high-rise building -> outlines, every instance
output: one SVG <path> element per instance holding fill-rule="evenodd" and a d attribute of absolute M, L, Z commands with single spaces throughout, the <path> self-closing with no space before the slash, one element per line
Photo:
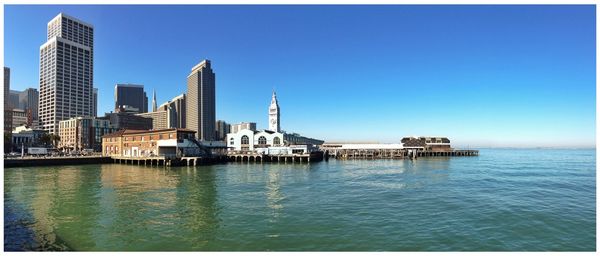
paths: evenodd
<path fill-rule="evenodd" d="M 210 60 L 204 60 L 197 65 L 193 67 L 190 74 L 187 78 L 187 97 L 186 101 L 187 107 L 186 128 L 197 132 L 196 135 L 199 140 L 204 141 L 210 141 L 214 140 L 215 134 L 215 115 L 216 117 L 215 108 L 215 74 L 212 69 Z"/>
<path fill-rule="evenodd" d="M 23 91 L 24 92 L 19 93 L 19 108 L 23 109 L 27 112 L 31 113 L 31 118 L 33 121 L 33 123 L 37 124 L 38 116 L 38 112 L 39 94 L 38 90 L 33 88 L 28 88 Z"/>
<path fill-rule="evenodd" d="M 137 116 L 143 117 L 147 118 L 152 119 L 152 129 L 155 130 L 174 128 L 175 124 L 175 117 L 172 110 L 171 110 L 168 105 L 161 108 L 154 112 L 149 112 L 145 113 L 135 114 Z"/>
<path fill-rule="evenodd" d="M 97 116 L 97 104 L 98 94 L 98 90 L 97 88 L 93 88 L 93 95 L 92 112 L 92 116 L 95 117 Z"/>
<path fill-rule="evenodd" d="M 116 84 L 115 87 L 115 110 L 122 106 L 128 106 L 139 109 L 139 113 L 144 113 L 148 112 L 148 99 L 143 85 L 131 84 Z"/>
<path fill-rule="evenodd" d="M 248 129 L 254 131 L 256 131 L 256 123 L 254 122 L 242 122 L 238 124 L 234 124 L 230 125 L 230 126 L 231 133 L 236 133 L 244 129 Z"/>
<path fill-rule="evenodd" d="M 218 120 L 216 123 L 216 140 L 224 140 L 226 139 L 226 135 L 231 132 L 231 125 L 222 120 Z"/>
<path fill-rule="evenodd" d="M 185 93 L 175 97 L 171 100 L 159 106 L 158 109 L 169 109 L 173 118 L 174 126 L 170 128 L 186 128 L 186 95 Z"/>
<path fill-rule="evenodd" d="M 88 116 L 92 115 L 93 93 L 93 52 L 94 30 L 92 25 L 70 16 L 60 13 L 47 24 L 47 42 L 40 47 L 40 82 L 39 117 L 42 128 L 52 133 L 57 133 L 60 121 L 79 116 Z"/>
<path fill-rule="evenodd" d="M 281 132 L 280 125 L 280 108 L 277 100 L 275 90 L 274 92 L 273 90 L 271 103 L 269 109 L 269 130 L 277 132 Z"/>
<path fill-rule="evenodd" d="M 4 120 L 4 134 L 11 134 L 12 132 L 12 108 L 9 103 L 10 89 L 10 68 L 6 67 L 4 67 Z M 6 146 L 4 147 L 8 146 L 10 145 L 4 145 Z"/>
<path fill-rule="evenodd" d="M 21 104 L 20 106 L 19 98 L 21 91 L 11 90 L 9 92 L 9 103 L 12 108 L 22 108 Z"/>

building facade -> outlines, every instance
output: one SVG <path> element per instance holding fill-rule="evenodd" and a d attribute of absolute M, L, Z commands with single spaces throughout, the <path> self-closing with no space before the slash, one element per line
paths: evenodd
<path fill-rule="evenodd" d="M 47 131 L 40 129 L 36 129 L 26 126 L 17 126 L 12 132 L 12 140 L 13 150 L 18 150 L 22 147 L 25 149 L 30 148 L 28 147 L 46 146 L 41 139 L 43 136 L 47 134 Z"/>
<path fill-rule="evenodd" d="M 163 156 L 167 157 L 196 156 L 206 154 L 200 147 L 195 139 L 194 131 L 183 129 L 163 129 L 161 130 L 146 131 L 142 130 L 121 130 L 111 134 L 105 135 L 102 139 L 102 153 L 105 156 L 122 157 L 142 157 Z"/>
<path fill-rule="evenodd" d="M 175 97 L 171 100 L 159 106 L 158 109 L 169 110 L 171 114 L 174 124 L 172 128 L 186 128 L 186 114 L 187 116 L 186 107 L 186 95 L 185 93 Z"/>
<path fill-rule="evenodd" d="M 67 15 L 60 13 L 47 24 L 47 42 L 40 47 L 40 77 L 39 116 L 41 127 L 51 133 L 58 133 L 58 126 L 60 121 L 79 116 L 88 116 L 92 115 L 93 93 L 93 52 L 94 30 L 92 25 Z"/>
<path fill-rule="evenodd" d="M 111 124 L 109 120 L 95 118 L 95 117 L 87 116 L 89 117 L 77 117 L 59 122 L 59 127 L 58 134 L 60 137 L 59 145 L 58 147 L 64 150 L 73 150 L 94 149 L 94 151 L 101 151 L 102 136 L 112 133 L 118 130 L 118 127 Z"/>
<path fill-rule="evenodd" d="M 215 74 L 212 69 L 210 60 L 203 60 L 202 62 L 192 68 L 191 74 L 187 76 L 187 98 L 186 102 L 187 106 L 186 128 L 197 131 L 196 135 L 199 140 L 206 141 L 212 141 L 215 137 L 215 123 L 216 119 L 215 106 Z"/>
<path fill-rule="evenodd" d="M 129 113 L 122 112 L 120 113 L 108 113 L 103 117 L 98 118 L 101 119 L 109 120 L 111 124 L 115 126 L 119 129 L 124 129 L 145 130 L 151 130 L 152 128 L 153 122 L 152 118 L 142 117 L 144 116 L 139 116 Z"/>
<path fill-rule="evenodd" d="M 283 134 L 276 132 L 268 130 L 259 131 L 244 129 L 235 133 L 231 133 L 227 134 L 226 138 L 227 146 L 229 150 L 240 151 L 254 151 L 260 148 L 265 148 L 275 146 L 285 146 Z"/>
<path fill-rule="evenodd" d="M 269 130 L 277 132 L 281 132 L 280 125 L 280 108 L 277 100 L 275 91 L 273 91 L 270 107 L 269 105 Z"/>
<path fill-rule="evenodd" d="M 4 102 L 4 134 L 11 134 L 12 130 L 12 108 L 9 103 L 10 91 L 10 70 L 8 67 L 4 67 L 4 98 L 3 96 Z M 8 146 L 10 144 L 9 141 L 5 141 L 5 146 Z"/>
<path fill-rule="evenodd" d="M 231 125 L 222 120 L 218 120 L 216 123 L 216 138 L 214 139 L 221 141 L 225 141 L 227 134 L 231 132 Z"/>
<path fill-rule="evenodd" d="M 423 136 L 419 137 L 405 137 L 401 139 L 401 143 L 406 147 L 413 147 L 432 152 L 441 152 L 452 151 L 450 140 L 446 137 L 426 137 Z"/>
<path fill-rule="evenodd" d="M 230 125 L 230 129 L 231 133 L 236 133 L 239 131 L 246 129 L 255 131 L 256 130 L 257 130 L 255 122 L 242 122 L 238 124 L 232 124 Z"/>
<path fill-rule="evenodd" d="M 122 106 L 129 106 L 138 109 L 138 113 L 144 113 L 148 112 L 148 98 L 145 91 L 143 85 L 133 84 L 116 84 L 114 97 L 115 103 L 115 112 Z"/>
<path fill-rule="evenodd" d="M 172 109 L 167 107 L 161 108 L 154 112 L 149 112 L 145 113 L 135 114 L 137 116 L 148 118 L 152 119 L 152 130 L 160 130 L 164 129 L 175 128 L 176 122 Z"/>
<path fill-rule="evenodd" d="M 22 126 L 23 125 L 27 125 L 28 122 L 27 113 L 25 110 L 21 109 L 14 108 L 12 111 L 12 127 Z"/>
<path fill-rule="evenodd" d="M 92 112 L 92 116 L 96 117 L 97 116 L 97 112 L 98 96 L 98 90 L 97 88 L 93 88 L 93 95 Z"/>

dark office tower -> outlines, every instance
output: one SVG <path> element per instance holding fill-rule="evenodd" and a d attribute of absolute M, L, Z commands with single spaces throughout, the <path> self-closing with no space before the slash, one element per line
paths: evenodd
<path fill-rule="evenodd" d="M 186 101 L 187 107 L 186 128 L 197 132 L 196 135 L 199 140 L 208 141 L 213 141 L 215 137 L 215 75 L 211 68 L 211 62 L 208 60 L 203 60 L 202 62 L 192 68 L 191 74 L 187 77 L 187 95 Z"/>
<path fill-rule="evenodd" d="M 93 93 L 93 51 L 94 29 L 92 25 L 67 15 L 60 13 L 47 24 L 47 42 L 40 47 L 40 78 L 39 113 L 40 123 L 43 129 L 51 133 L 57 133 L 60 121 L 80 116 L 88 116 L 92 115 Z"/>
<path fill-rule="evenodd" d="M 97 104 L 98 94 L 98 90 L 97 88 L 93 88 L 93 101 L 92 108 L 93 106 L 92 112 L 92 116 L 95 117 L 97 116 Z"/>
<path fill-rule="evenodd" d="M 38 114 L 39 92 L 38 93 L 37 89 L 32 88 L 28 88 L 24 90 L 25 91 L 19 93 L 19 108 L 23 109 L 28 113 L 31 115 L 31 121 L 37 126 Z"/>
<path fill-rule="evenodd" d="M 6 67 L 4 67 L 4 133 L 7 134 L 11 134 L 12 130 L 12 106 L 7 102 L 9 102 L 10 92 L 10 68 Z"/>
<path fill-rule="evenodd" d="M 129 106 L 138 109 L 138 113 L 143 113 L 148 112 L 148 101 L 143 85 L 129 84 L 117 84 L 115 87 L 115 110 L 119 109 L 119 107 L 125 106 Z"/>

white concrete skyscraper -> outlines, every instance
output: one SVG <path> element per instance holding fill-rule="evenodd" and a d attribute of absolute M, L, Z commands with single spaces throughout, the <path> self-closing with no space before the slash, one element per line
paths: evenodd
<path fill-rule="evenodd" d="M 59 121 L 81 116 L 93 116 L 93 52 L 94 30 L 92 25 L 70 16 L 60 13 L 47 24 L 47 42 L 40 47 L 40 79 L 39 114 L 41 127 L 51 133 L 57 133 Z"/>
<path fill-rule="evenodd" d="M 277 132 L 281 132 L 280 125 L 280 108 L 277 100 L 275 91 L 273 91 L 271 103 L 269 109 L 269 130 Z"/>

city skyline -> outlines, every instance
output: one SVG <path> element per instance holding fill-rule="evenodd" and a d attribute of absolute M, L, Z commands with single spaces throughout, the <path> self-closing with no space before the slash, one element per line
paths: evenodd
<path fill-rule="evenodd" d="M 144 6 L 7 6 L 5 10 L 5 33 L 15 37 L 5 38 L 5 66 L 11 68 L 11 89 L 40 88 L 36 82 L 40 57 L 29 59 L 30 45 L 40 45 L 38 31 L 45 28 L 47 21 L 61 12 L 94 24 L 94 86 L 98 88 L 98 115 L 111 111 L 112 87 L 118 83 L 138 83 L 157 91 L 157 103 L 161 104 L 186 91 L 186 73 L 202 59 L 210 59 L 219 76 L 216 86 L 216 118 L 230 123 L 257 122 L 260 129 L 268 127 L 265 111 L 272 89 L 279 95 L 284 118 L 280 129 L 330 141 L 366 141 L 397 142 L 404 136 L 447 136 L 459 145 L 484 146 L 537 146 L 593 147 L 595 143 L 595 35 L 593 6 L 532 7 L 528 6 L 487 8 L 483 6 L 450 7 L 400 6 L 375 7 L 313 6 L 288 7 L 282 6 L 194 6 L 190 8 L 171 6 L 163 8 Z M 152 27 L 178 35 L 184 34 L 193 21 L 192 14 L 206 14 L 210 25 L 203 34 L 183 44 L 175 37 L 151 37 Z M 139 40 L 107 40 L 135 30 Z M 130 21 L 114 14 L 115 20 L 100 17 L 105 12 L 116 14 L 131 13 Z M 352 19 L 359 14 L 374 20 L 364 24 Z M 157 25 L 150 17 L 157 14 L 167 15 Z M 162 45 L 172 49 L 154 52 L 149 50 Z M 248 24 L 240 22 L 256 17 Z"/>

